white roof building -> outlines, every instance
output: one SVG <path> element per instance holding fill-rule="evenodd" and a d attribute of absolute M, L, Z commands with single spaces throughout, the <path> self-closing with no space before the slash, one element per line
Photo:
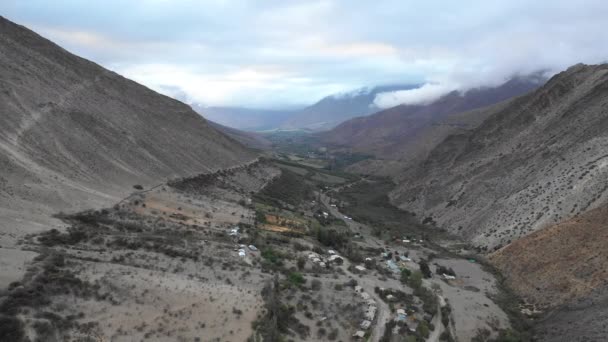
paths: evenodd
<path fill-rule="evenodd" d="M 361 265 L 357 265 L 356 267 L 355 265 L 355 269 L 361 272 L 365 271 L 366 269 L 365 267 Z"/>
<path fill-rule="evenodd" d="M 365 336 L 365 332 L 363 331 L 358 331 L 354 333 L 352 337 L 355 338 L 359 339 L 363 339 Z"/>
<path fill-rule="evenodd" d="M 360 324 L 360 328 L 364 330 L 365 330 L 369 329 L 371 325 L 371 321 L 367 320 L 363 320 Z"/>
<path fill-rule="evenodd" d="M 374 306 L 370 306 L 365 314 L 366 319 L 372 321 L 374 320 L 376 311 L 378 309 Z"/>

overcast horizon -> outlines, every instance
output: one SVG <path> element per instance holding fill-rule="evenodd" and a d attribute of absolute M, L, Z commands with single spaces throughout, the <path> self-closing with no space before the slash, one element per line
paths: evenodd
<path fill-rule="evenodd" d="M 295 1 L 182 1 L 144 0 L 125 3 L 115 0 L 92 4 L 87 2 L 31 0 L 27 1 L 7 0 L 0 4 L 0 14 L 43 35 L 70 51 L 167 95 L 210 106 L 238 106 L 258 108 L 296 107 L 310 104 L 327 95 L 386 84 L 424 84 L 420 89 L 378 95 L 375 103 L 380 107 L 388 107 L 402 103 L 421 103 L 429 101 L 450 91 L 500 83 L 510 76 L 544 70 L 555 72 L 577 63 L 595 64 L 608 60 L 608 37 L 605 33 L 608 6 L 605 1 L 493 1 L 442 2 L 438 1 Z"/>

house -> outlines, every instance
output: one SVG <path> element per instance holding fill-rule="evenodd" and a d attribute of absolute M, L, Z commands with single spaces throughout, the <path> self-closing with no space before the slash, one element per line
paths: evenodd
<path fill-rule="evenodd" d="M 332 255 L 327 259 L 331 262 L 333 262 L 340 265 L 341 264 L 343 263 L 343 259 L 338 255 Z"/>
<path fill-rule="evenodd" d="M 239 228 L 237 227 L 232 229 L 231 229 L 229 233 L 230 236 L 237 236 L 238 234 Z"/>
<path fill-rule="evenodd" d="M 395 321 L 405 321 L 407 319 L 407 315 L 404 309 L 398 309 L 396 313 L 397 313 L 397 315 L 395 319 Z"/>
<path fill-rule="evenodd" d="M 392 260 L 388 260 L 387 263 L 387 267 L 392 271 L 396 273 L 400 272 L 400 270 L 397 264 Z"/>
<path fill-rule="evenodd" d="M 371 325 L 371 321 L 367 320 L 363 320 L 360 324 L 360 328 L 364 330 L 365 330 L 369 329 Z"/>
<path fill-rule="evenodd" d="M 356 339 L 363 339 L 365 336 L 365 332 L 363 331 L 356 331 L 353 335 L 352 337 Z"/>
<path fill-rule="evenodd" d="M 412 242 L 408 239 L 405 239 L 401 241 L 404 243 L 408 243 Z"/>
<path fill-rule="evenodd" d="M 367 300 L 367 305 L 370 306 L 376 306 L 376 304 L 375 300 L 374 300 L 370 298 L 370 299 Z"/>
<path fill-rule="evenodd" d="M 257 251 L 258 249 L 253 245 L 249 245 L 248 248 L 252 251 Z"/>
<path fill-rule="evenodd" d="M 357 265 L 356 267 L 355 265 L 355 269 L 360 272 L 362 272 L 366 270 L 366 268 L 365 267 L 361 265 Z"/>
<path fill-rule="evenodd" d="M 389 301 L 393 301 L 395 300 L 395 296 L 394 296 L 391 294 L 390 294 L 386 296 L 386 300 Z"/>
<path fill-rule="evenodd" d="M 319 266 L 323 268 L 327 267 L 326 266 L 326 263 L 324 262 L 319 262 Z"/>
<path fill-rule="evenodd" d="M 442 274 L 443 278 L 447 280 L 452 280 L 456 279 L 456 277 L 451 275 L 446 274 Z"/>
<path fill-rule="evenodd" d="M 315 263 L 320 263 L 321 261 L 321 259 L 317 257 L 316 257 L 311 260 Z"/>
<path fill-rule="evenodd" d="M 337 254 L 336 253 L 336 251 L 332 250 L 328 250 L 328 254 L 333 255 Z"/>
<path fill-rule="evenodd" d="M 239 249 L 238 252 L 239 257 L 245 257 L 246 255 L 246 253 L 244 249 Z"/>
<path fill-rule="evenodd" d="M 310 253 L 308 256 L 309 260 L 310 259 L 318 258 L 318 255 L 315 253 Z"/>
<path fill-rule="evenodd" d="M 360 297 L 361 295 L 362 299 L 366 300 L 366 301 L 370 299 L 370 295 L 369 294 L 365 292 L 361 292 Z"/>
<path fill-rule="evenodd" d="M 401 261 L 406 261 L 404 262 L 411 261 L 411 258 L 407 257 L 403 255 L 401 255 L 400 258 Z"/>
<path fill-rule="evenodd" d="M 365 261 L 372 261 L 372 258 L 367 257 L 366 259 L 365 257 Z"/>
<path fill-rule="evenodd" d="M 365 318 L 368 320 L 373 321 L 375 317 L 375 314 L 377 310 L 376 306 L 370 306 L 366 312 L 365 314 Z"/>
<path fill-rule="evenodd" d="M 358 293 L 362 292 L 362 287 L 358 285 L 354 287 L 354 289 L 356 293 Z"/>

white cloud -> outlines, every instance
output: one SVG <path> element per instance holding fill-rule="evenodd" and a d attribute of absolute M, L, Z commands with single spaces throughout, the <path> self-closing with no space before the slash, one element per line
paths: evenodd
<path fill-rule="evenodd" d="M 427 86 L 417 92 L 383 95 L 378 100 L 381 104 L 425 101 L 455 85 L 460 90 L 500 83 L 510 76 L 544 69 L 561 70 L 575 63 L 596 63 L 608 60 L 608 37 L 605 33 L 608 4 L 606 0 L 541 0 L 537 1 L 509 0 L 455 2 L 435 0 L 420 1 L 408 0 L 363 1 L 341 0 L 272 0 L 258 1 L 218 0 L 154 0 L 136 1 L 108 0 L 101 2 L 62 0 L 0 0 L 0 11 L 10 19 L 35 29 L 75 53 L 118 71 L 157 90 L 160 84 L 181 89 L 190 97 L 224 105 L 244 105 L 251 104 L 275 106 L 281 103 L 311 103 L 331 91 L 342 92 L 365 86 L 427 82 Z"/>
<path fill-rule="evenodd" d="M 403 104 L 406 105 L 422 105 L 430 103 L 438 99 L 444 95 L 459 88 L 458 86 L 451 84 L 426 83 L 421 87 L 415 89 L 381 93 L 376 95 L 374 102 L 375 105 L 380 108 L 388 108 Z"/>

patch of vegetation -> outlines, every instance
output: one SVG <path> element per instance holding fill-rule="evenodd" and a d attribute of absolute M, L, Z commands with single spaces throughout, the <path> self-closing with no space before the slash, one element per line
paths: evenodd
<path fill-rule="evenodd" d="M 249 339 L 249 341 L 285 341 L 284 336 L 294 331 L 299 335 L 301 339 L 306 339 L 310 334 L 310 328 L 299 321 L 295 316 L 295 308 L 281 303 L 281 288 L 279 282 L 278 276 L 276 274 L 272 284 L 267 284 L 262 291 L 262 295 L 265 301 L 265 315 L 257 319 L 253 324 L 254 333 Z"/>
<path fill-rule="evenodd" d="M 268 261 L 274 264 L 281 265 L 282 263 L 282 259 L 281 261 L 283 254 L 278 251 L 272 248 L 268 247 L 269 248 L 264 248 L 261 253 L 261 256 Z"/>
<path fill-rule="evenodd" d="M 0 340 L 20 342 L 26 340 L 24 333 L 25 326 L 18 317 L 23 314 L 29 313 L 33 310 L 39 310 L 49 305 L 53 296 L 69 294 L 81 298 L 94 298 L 98 300 L 107 299 L 109 296 L 98 293 L 99 288 L 81 280 L 66 268 L 67 264 L 64 255 L 56 252 L 49 252 L 38 256 L 34 260 L 34 264 L 30 268 L 21 282 L 12 284 L 4 295 L 0 304 Z M 38 322 L 32 326 L 36 331 L 41 341 L 56 335 L 56 331 L 62 331 L 76 324 L 74 320 L 75 316 L 64 317 L 54 313 L 41 311 L 35 314 L 36 318 L 45 322 Z"/>
<path fill-rule="evenodd" d="M 357 153 L 344 153 L 339 152 L 335 153 L 332 153 L 332 158 L 327 168 L 329 170 L 341 170 L 348 166 L 359 162 L 365 160 L 369 159 L 373 159 L 372 155 Z"/>
<path fill-rule="evenodd" d="M 417 218 L 412 214 L 399 209 L 391 204 L 387 194 L 394 188 L 394 183 L 388 178 L 370 177 L 365 180 L 356 183 L 337 192 L 332 192 L 332 196 L 345 204 L 340 210 L 345 214 L 352 217 L 356 221 L 368 224 L 375 229 L 374 234 L 384 239 L 400 239 L 404 236 L 415 236 L 427 240 L 433 235 L 438 235 L 442 233 L 438 230 L 434 230 L 424 226 L 419 223 Z"/>
<path fill-rule="evenodd" d="M 291 272 L 288 276 L 287 278 L 290 284 L 297 286 L 300 286 L 306 283 L 306 280 L 302 274 L 298 272 Z"/>
<path fill-rule="evenodd" d="M 283 170 L 280 176 L 275 179 L 260 192 L 253 196 L 257 201 L 277 207 L 284 207 L 283 202 L 295 206 L 306 200 L 313 198 L 313 187 L 302 179 L 302 177 L 288 170 Z"/>

